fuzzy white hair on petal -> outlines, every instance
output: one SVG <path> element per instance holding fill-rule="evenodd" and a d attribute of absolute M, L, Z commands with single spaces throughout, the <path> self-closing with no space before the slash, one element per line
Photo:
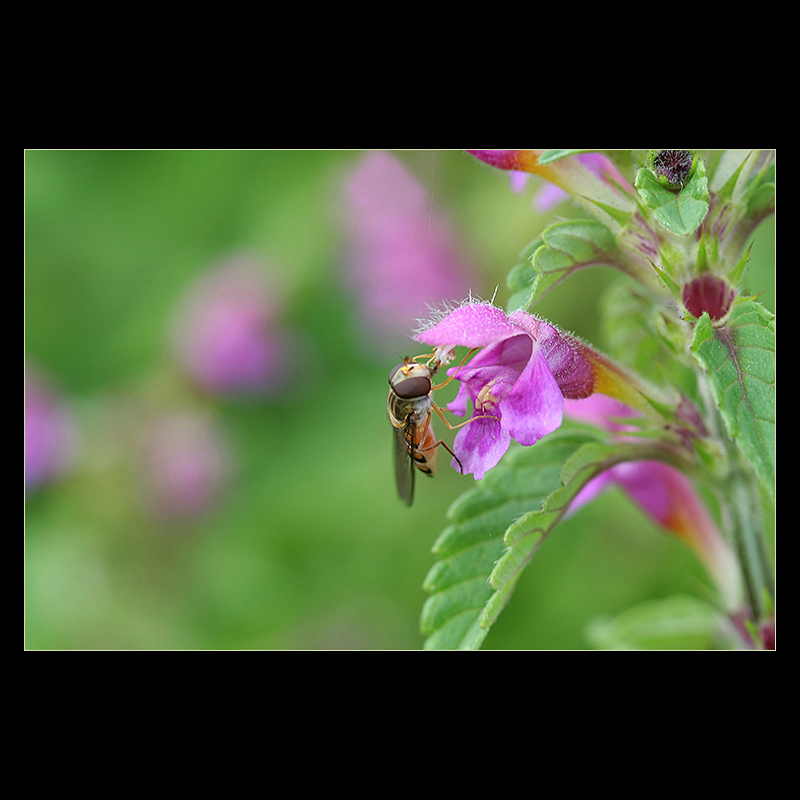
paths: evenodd
<path fill-rule="evenodd" d="M 469 291 L 467 298 L 460 301 L 447 300 L 443 300 L 440 305 L 434 305 L 428 304 L 429 317 L 426 319 L 416 318 L 417 327 L 413 331 L 414 336 L 420 334 L 434 327 L 456 310 L 465 306 L 478 305 L 493 305 L 499 288 L 499 284 L 494 290 L 491 300 L 485 300 Z"/>

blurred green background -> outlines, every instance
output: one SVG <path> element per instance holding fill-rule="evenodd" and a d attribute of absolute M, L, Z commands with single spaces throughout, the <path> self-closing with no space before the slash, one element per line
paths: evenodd
<path fill-rule="evenodd" d="M 430 549 L 443 527 L 447 505 L 474 482 L 442 464 L 435 480 L 418 480 L 416 503 L 408 510 L 395 499 L 385 402 L 387 370 L 414 349 L 405 334 L 384 344 L 365 326 L 352 276 L 342 187 L 367 154 L 363 151 L 267 151 L 26 151 L 25 156 L 25 360 L 45 377 L 73 421 L 73 448 L 64 472 L 27 492 L 25 502 L 25 646 L 29 649 L 419 649 L 423 642 L 417 622 L 427 594 L 420 588 L 433 560 Z M 702 594 L 707 583 L 702 570 L 682 544 L 662 534 L 620 495 L 609 493 L 562 525 L 541 549 L 488 638 L 484 649 L 574 649 L 588 647 L 585 628 L 590 619 L 623 610 L 643 600 L 681 593 Z M 288 388 L 269 396 L 223 397 L 200 389 L 187 378 L 171 345 L 177 310 L 198 280 L 215 266 L 243 252 L 259 260 L 276 288 L 275 324 L 299 342 Z M 524 246 L 558 215 L 578 215 L 568 203 L 540 216 L 531 207 L 531 192 L 513 193 L 505 176 L 456 151 L 392 151 L 392 156 L 420 183 L 430 217 L 443 215 L 476 275 L 470 287 L 474 294 L 506 301 L 505 276 Z M 204 420 L 224 444 L 225 484 L 202 512 L 165 520 L 152 515 L 142 501 L 141 432 L 153 418 L 176 419 L 180 414 Z M 536 311 L 602 347 L 596 307 L 599 294 L 614 276 L 597 269 L 580 273 Z M 759 229 L 751 263 L 752 289 L 774 310 L 774 223 Z M 411 279 L 404 289 L 420 309 L 409 321 L 424 312 L 419 281 Z"/>

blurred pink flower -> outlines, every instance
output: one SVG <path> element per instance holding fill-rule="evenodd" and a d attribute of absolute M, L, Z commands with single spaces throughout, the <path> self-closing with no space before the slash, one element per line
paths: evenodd
<path fill-rule="evenodd" d="M 480 288 L 452 230 L 443 217 L 432 205 L 431 189 L 424 187 L 391 153 L 376 151 L 364 156 L 347 177 L 344 193 L 344 224 L 346 233 L 348 278 L 358 302 L 361 316 L 370 336 L 389 344 L 405 338 L 417 319 L 426 315 L 427 307 L 440 305 L 444 301 L 462 297 Z"/>
<path fill-rule="evenodd" d="M 25 457 L 25 481 L 26 491 L 30 491 L 43 484 L 55 481 L 67 471 L 73 462 L 76 442 L 76 425 L 75 420 L 67 404 L 50 382 L 39 370 L 26 364 L 25 387 L 24 449 Z"/>
<path fill-rule="evenodd" d="M 212 394 L 235 395 L 274 395 L 283 391 L 289 382 L 296 341 L 279 323 L 279 298 L 265 271 L 255 259 L 241 257 L 228 260 L 199 278 L 189 291 L 175 321 L 173 343 L 178 358 L 193 381 L 202 389 Z"/>
<path fill-rule="evenodd" d="M 231 457 L 228 445 L 210 417 L 195 411 L 163 413 L 146 422 L 139 436 L 137 454 L 137 479 L 140 499 L 145 513 L 152 519 L 163 522 L 178 522 L 202 517 L 216 506 L 228 485 L 231 473 Z"/>

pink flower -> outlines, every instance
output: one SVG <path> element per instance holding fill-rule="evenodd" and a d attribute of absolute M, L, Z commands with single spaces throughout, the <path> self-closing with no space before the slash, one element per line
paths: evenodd
<path fill-rule="evenodd" d="M 148 421 L 141 433 L 137 450 L 139 496 L 145 513 L 156 521 L 174 523 L 202 517 L 217 505 L 228 485 L 231 473 L 231 455 L 228 445 L 210 417 L 194 411 L 183 411 L 160 415 Z"/>
<path fill-rule="evenodd" d="M 200 278 L 190 290 L 176 321 L 174 339 L 176 353 L 190 377 L 202 389 L 213 394 L 234 395 L 238 394 L 273 395 L 285 390 L 291 374 L 291 365 L 296 343 L 293 336 L 280 326 L 278 320 L 278 297 L 265 272 L 257 261 L 248 257 L 239 257 L 228 260 Z"/>
<path fill-rule="evenodd" d="M 357 301 L 361 317 L 372 341 L 395 349 L 415 322 L 428 308 L 465 295 L 476 288 L 477 279 L 446 220 L 432 204 L 431 188 L 424 186 L 391 154 L 377 150 L 364 156 L 347 177 L 344 195 L 344 222 L 347 240 L 347 277 Z"/>
<path fill-rule="evenodd" d="M 464 366 L 450 369 L 448 373 L 461 383 L 458 396 L 448 407 L 455 413 L 463 415 L 467 412 L 466 400 L 473 404 L 472 422 L 462 427 L 455 440 L 454 450 L 466 473 L 472 473 L 477 480 L 497 464 L 513 439 L 524 445 L 531 445 L 561 425 L 564 399 L 582 399 L 598 392 L 621 401 L 647 415 L 655 414 L 650 396 L 652 389 L 582 342 L 543 320 L 522 311 L 516 311 L 509 315 L 490 303 L 472 301 L 442 313 L 415 336 L 418 341 L 440 348 L 459 346 L 483 350 Z"/>
<path fill-rule="evenodd" d="M 54 481 L 63 475 L 74 461 L 76 424 L 72 414 L 65 402 L 47 379 L 35 368 L 27 366 L 25 378 L 24 423 L 25 486 L 29 492 L 42 484 Z"/>
<path fill-rule="evenodd" d="M 472 422 L 461 428 L 455 439 L 454 450 L 465 472 L 479 479 L 500 460 L 513 439 L 523 445 L 531 445 L 561 425 L 564 397 L 586 397 L 593 391 L 595 379 L 588 348 L 546 322 L 521 311 L 506 315 L 502 309 L 487 303 L 475 302 L 459 306 L 416 335 L 416 339 L 432 346 L 460 345 L 469 348 L 484 348 L 467 365 L 448 370 L 460 383 L 458 395 L 447 407 L 454 413 L 462 416 L 467 413 L 467 399 L 473 405 Z"/>

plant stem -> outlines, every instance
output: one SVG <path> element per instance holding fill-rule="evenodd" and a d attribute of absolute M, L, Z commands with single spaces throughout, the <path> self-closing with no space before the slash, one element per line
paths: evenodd
<path fill-rule="evenodd" d="M 758 487 L 753 477 L 737 468 L 727 482 L 725 510 L 728 517 L 728 526 L 739 561 L 748 607 L 753 621 L 757 624 L 765 620 L 774 605 L 775 592 L 773 575 L 765 540 Z"/>
<path fill-rule="evenodd" d="M 705 376 L 698 374 L 698 387 L 706 410 L 705 421 L 709 431 L 723 446 L 729 466 L 724 477 L 715 481 L 720 502 L 723 527 L 734 547 L 739 565 L 747 609 L 751 620 L 757 624 L 767 619 L 774 608 L 775 589 L 772 568 L 766 544 L 758 481 L 751 469 L 743 463 L 737 445 L 730 437 L 721 419 Z"/>

